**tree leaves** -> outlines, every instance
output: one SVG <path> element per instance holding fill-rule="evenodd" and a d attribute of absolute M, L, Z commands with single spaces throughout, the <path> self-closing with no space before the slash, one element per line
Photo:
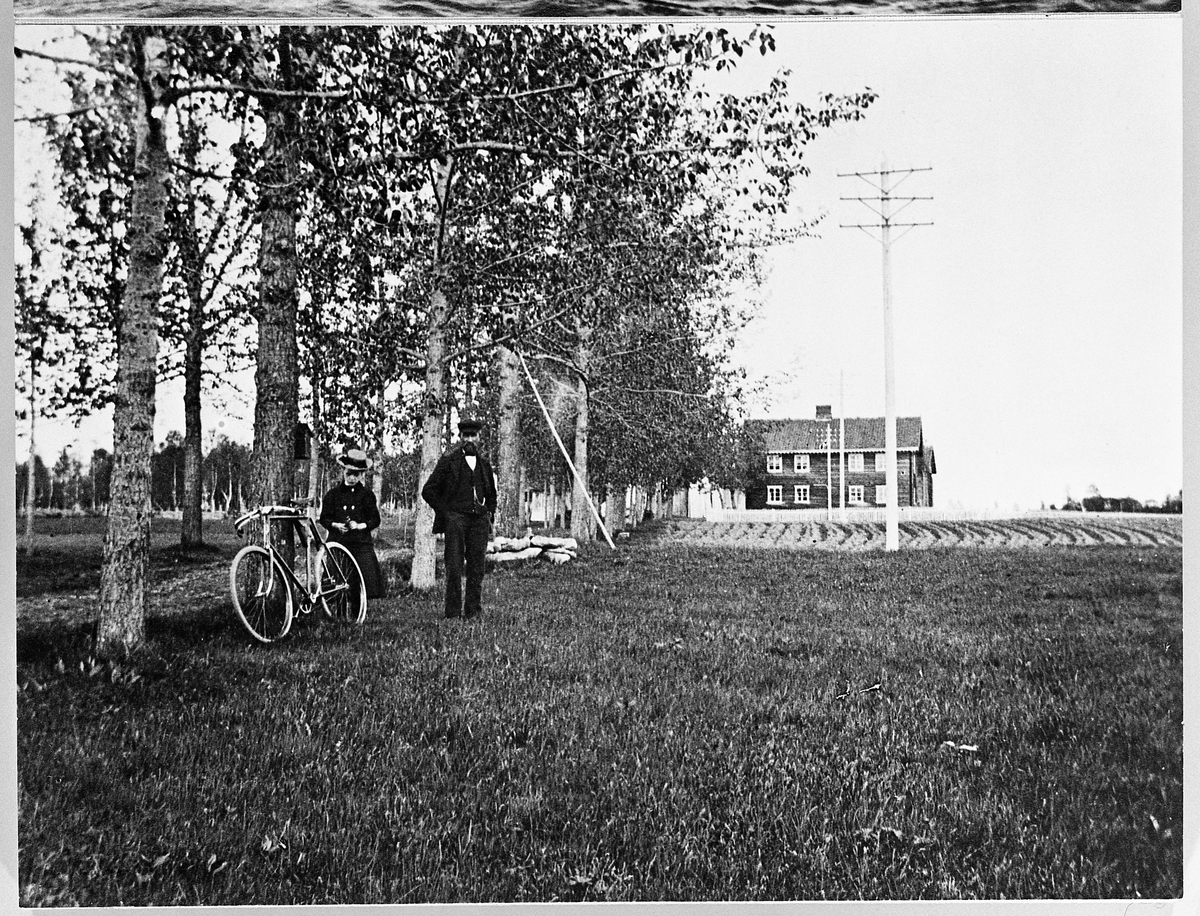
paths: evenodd
<path fill-rule="evenodd" d="M 564 359 L 570 352 L 570 315 L 598 328 L 601 375 L 593 380 L 601 434 L 615 437 L 637 412 L 673 427 L 713 424 L 716 414 L 682 407 L 736 387 L 714 354 L 737 323 L 720 293 L 754 279 L 755 247 L 780 236 L 792 189 L 806 173 L 801 152 L 821 128 L 860 116 L 875 94 L 821 95 L 813 109 L 792 100 L 786 72 L 744 97 L 720 92 L 710 76 L 735 66 L 748 50 L 763 55 L 776 49 L 773 31 L 616 22 L 567 25 L 521 23 L 417 26 L 266 28 L 252 25 L 152 27 L 171 38 L 168 85 L 175 99 L 205 99 L 192 108 L 196 158 L 177 158 L 171 231 L 177 240 L 197 215 L 219 213 L 230 198 L 248 206 L 284 189 L 262 160 L 262 114 L 272 104 L 286 110 L 297 169 L 286 192 L 299 217 L 300 348 L 311 391 L 325 400 L 327 430 L 351 432 L 376 423 L 361 405 L 379 393 L 421 383 L 428 292 L 435 281 L 451 299 L 454 386 L 465 394 L 486 377 L 488 340 L 507 339 Z M 98 329 L 113 326 L 125 255 L 121 232 L 130 164 L 129 142 L 114 112 L 137 98 L 118 33 L 97 29 L 90 47 L 103 69 L 67 75 L 78 102 L 98 107 L 66 124 L 50 122 L 64 175 L 89 177 L 75 184 L 74 228 L 62 245 L 79 266 L 70 273 Z M 225 225 L 239 229 L 213 248 L 199 240 L 212 285 L 221 252 L 256 243 L 233 205 Z M 622 328 L 612 319 L 624 313 L 649 317 L 675 329 L 636 358 L 637 328 Z M 417 417 L 398 402 L 385 418 L 391 433 L 412 432 Z M 448 198 L 433 193 L 432 172 L 454 160 Z M 186 270 L 172 266 L 166 305 L 184 296 Z M 677 392 L 653 407 L 620 388 Z M 652 354 L 670 367 L 691 367 L 686 378 L 656 368 Z M 177 311 L 165 308 L 163 331 L 174 333 Z M 228 175 L 228 197 L 212 183 L 218 172 Z M 232 308 L 245 310 L 244 298 L 230 297 Z M 617 460 L 602 444 L 593 454 Z M 291 56 L 276 51 L 285 36 Z M 330 380 L 352 378 L 348 389 Z"/>

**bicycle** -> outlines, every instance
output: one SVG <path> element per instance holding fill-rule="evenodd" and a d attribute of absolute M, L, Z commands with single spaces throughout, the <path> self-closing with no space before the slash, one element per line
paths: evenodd
<path fill-rule="evenodd" d="M 230 581 L 234 607 L 239 619 L 254 638 L 264 643 L 275 642 L 288 634 L 296 614 L 307 615 L 318 605 L 330 619 L 362 625 L 366 615 L 366 591 L 361 571 L 351 552 L 339 543 L 327 541 L 314 521 L 297 506 L 268 505 L 252 510 L 233 522 L 240 536 L 244 527 L 257 518 L 262 520 L 262 544 L 249 543 L 239 551 L 231 564 Z M 305 544 L 304 580 L 287 564 L 272 543 L 270 526 L 277 522 L 290 523 Z M 315 554 L 308 547 L 318 545 Z"/>

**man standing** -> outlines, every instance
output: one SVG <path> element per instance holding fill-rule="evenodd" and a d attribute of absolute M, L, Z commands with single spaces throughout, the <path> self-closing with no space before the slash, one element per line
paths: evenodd
<path fill-rule="evenodd" d="M 481 613 L 482 582 L 486 564 L 486 549 L 497 501 L 497 491 L 492 466 L 479 452 L 478 444 L 481 422 L 473 419 L 462 419 L 458 425 L 461 441 L 444 453 L 421 491 L 422 498 L 435 510 L 433 532 L 445 534 L 444 551 L 446 583 L 444 615 L 448 618 L 463 616 L 470 618 Z M 466 578 L 465 603 L 462 584 L 464 566 Z"/>

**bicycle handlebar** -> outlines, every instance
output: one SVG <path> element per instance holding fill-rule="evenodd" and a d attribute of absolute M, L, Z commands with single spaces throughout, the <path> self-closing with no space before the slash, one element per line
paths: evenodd
<path fill-rule="evenodd" d="M 303 514 L 298 512 L 296 506 L 272 505 L 258 507 L 243 515 L 234 522 L 235 529 L 239 531 L 249 522 L 257 517 L 270 516 L 274 518 L 286 520 L 297 520 L 307 517 Z"/>

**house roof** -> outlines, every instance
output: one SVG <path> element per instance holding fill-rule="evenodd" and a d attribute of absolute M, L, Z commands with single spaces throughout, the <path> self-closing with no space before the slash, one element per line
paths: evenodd
<path fill-rule="evenodd" d="M 783 453 L 817 451 L 825 451 L 825 430 L 832 428 L 834 449 L 838 446 L 837 438 L 841 419 L 834 417 L 832 422 L 812 419 L 799 419 L 760 421 L 763 425 L 765 451 Z M 885 418 L 845 418 L 845 449 L 850 450 L 883 450 L 886 444 Z M 902 450 L 924 450 L 922 423 L 920 417 L 897 417 L 897 449 Z M 932 461 L 932 449 L 927 449 L 929 456 Z"/>

